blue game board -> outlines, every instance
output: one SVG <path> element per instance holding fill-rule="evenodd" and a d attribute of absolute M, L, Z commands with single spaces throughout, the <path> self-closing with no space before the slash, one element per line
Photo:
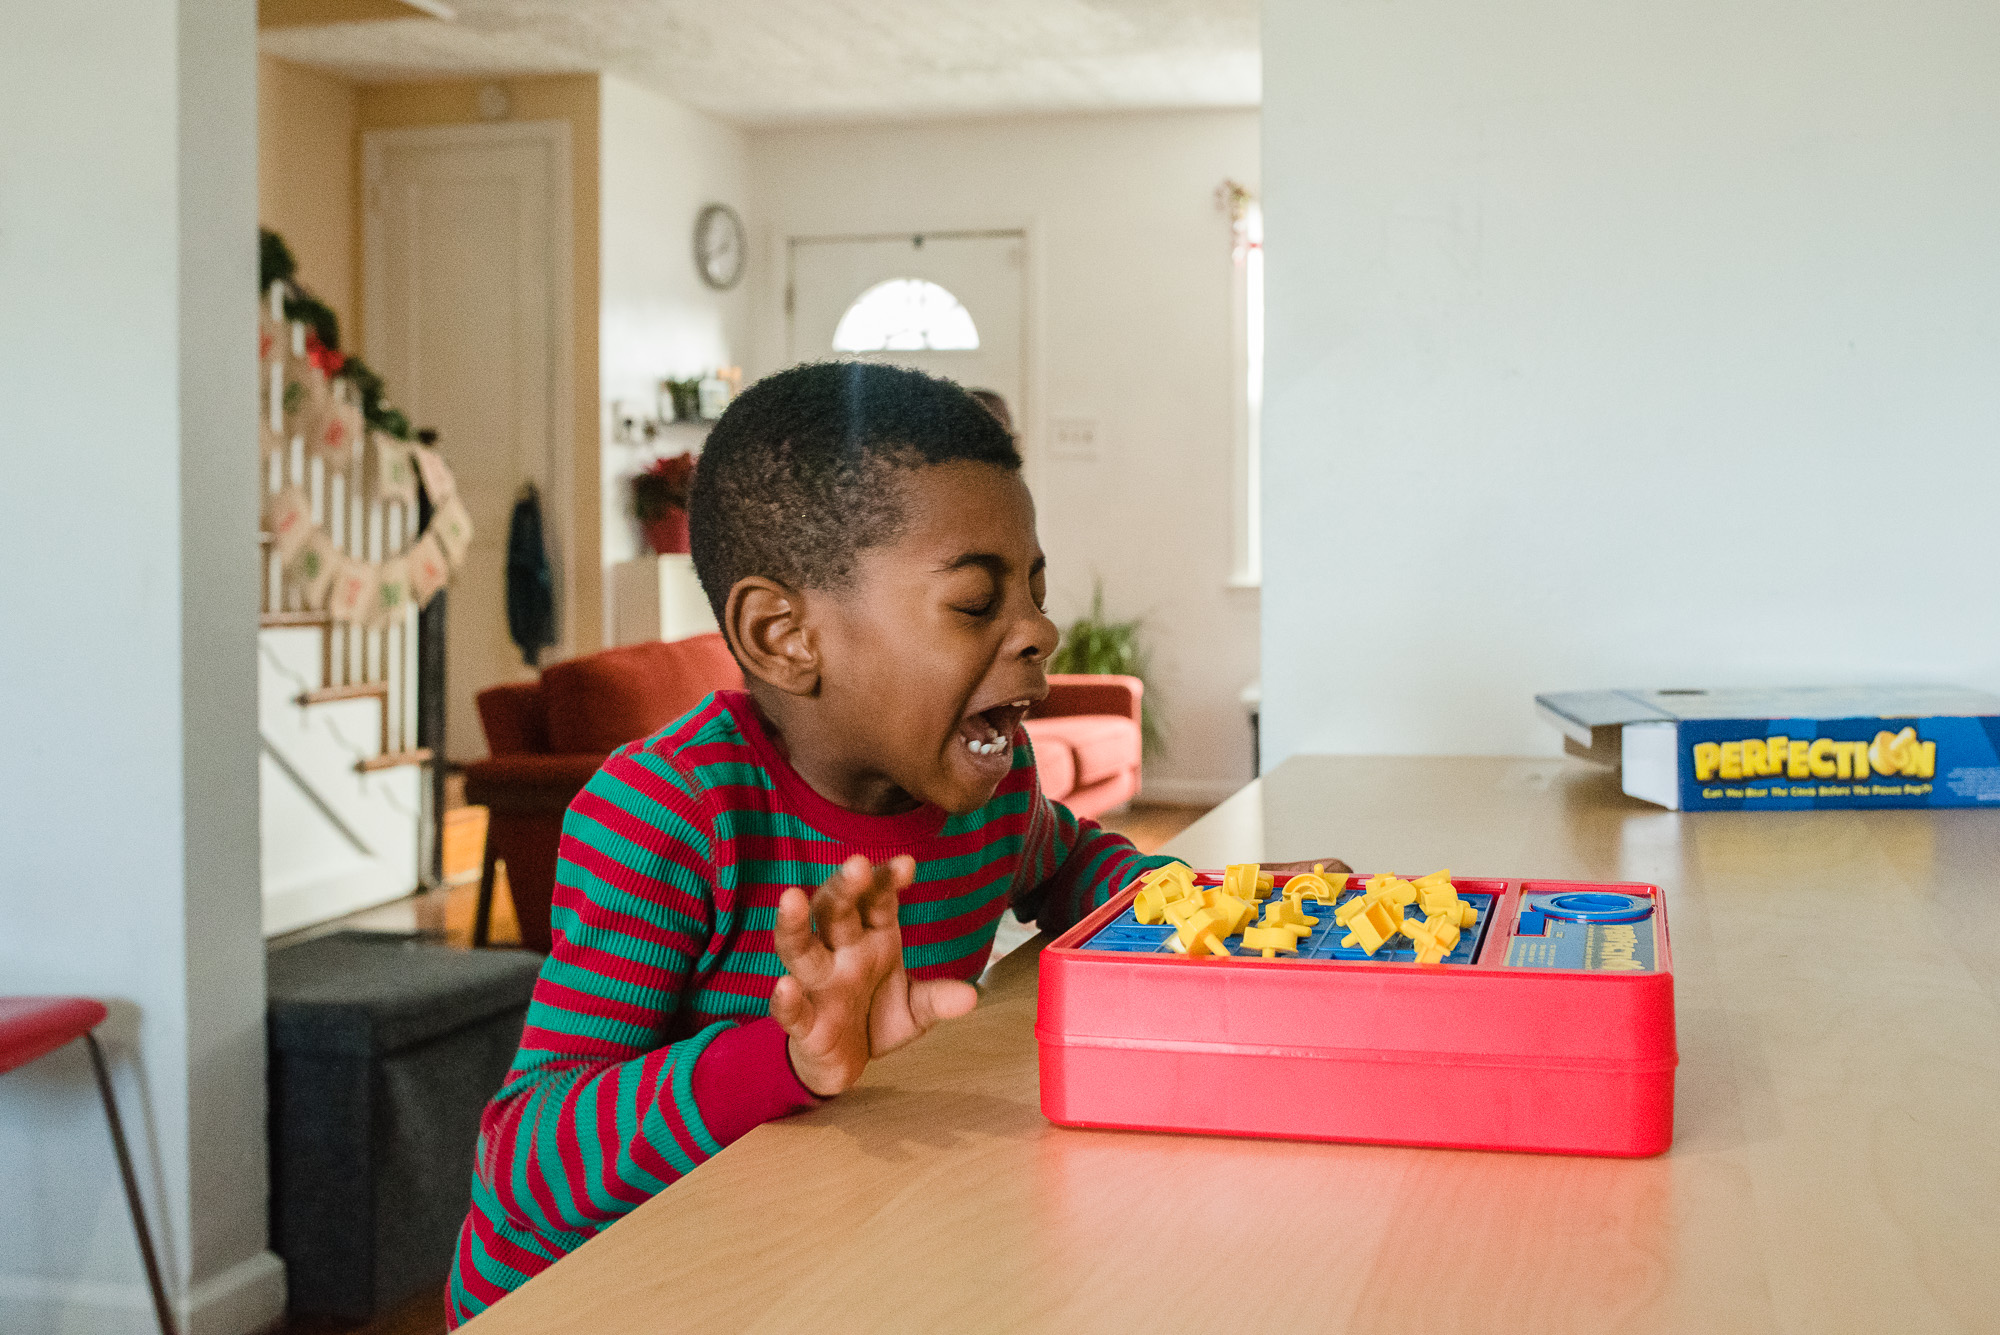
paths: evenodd
<path fill-rule="evenodd" d="M 1306 911 L 1321 919 L 1309 936 L 1300 940 L 1297 955 L 1280 953 L 1275 958 L 1412 963 L 1416 952 L 1406 937 L 1398 937 L 1396 945 L 1382 949 L 1371 958 L 1357 946 L 1343 948 L 1338 942 L 1348 932 L 1334 923 L 1334 913 L 1314 899 L 1305 899 Z M 1144 925 L 1138 922 L 1129 904 L 1116 918 L 1083 944 L 1082 949 L 1124 953 L 1172 953 L 1166 943 L 1175 931 L 1171 924 Z M 1445 958 L 1444 963 L 1468 964 L 1475 960 L 1487 929 L 1495 895 L 1475 892 L 1460 892 L 1460 898 L 1474 906 L 1478 913 L 1476 925 L 1462 934 L 1456 948 Z M 1231 938 L 1232 956 L 1262 958 L 1261 951 L 1243 949 Z M 1341 903 L 1357 897 L 1363 892 L 1353 888 L 1342 893 Z"/>

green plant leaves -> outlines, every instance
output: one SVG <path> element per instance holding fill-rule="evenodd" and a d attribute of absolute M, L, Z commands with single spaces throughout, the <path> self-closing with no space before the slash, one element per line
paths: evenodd
<path fill-rule="evenodd" d="M 1144 642 L 1144 617 L 1123 621 L 1106 620 L 1101 579 L 1094 584 L 1091 611 L 1070 624 L 1049 663 L 1050 672 L 1129 676 L 1137 677 L 1148 686 L 1142 701 L 1141 729 L 1144 753 L 1154 755 L 1164 744 L 1163 730 L 1159 720 L 1155 690 L 1150 679 L 1150 652 Z"/>

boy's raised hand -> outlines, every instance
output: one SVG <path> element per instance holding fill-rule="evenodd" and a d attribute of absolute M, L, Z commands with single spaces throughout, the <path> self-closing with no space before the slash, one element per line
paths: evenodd
<path fill-rule="evenodd" d="M 774 985 L 770 1013 L 789 1034 L 788 1053 L 800 1081 L 823 1098 L 852 1087 L 871 1058 L 884 1055 L 928 1031 L 939 1021 L 967 1014 L 976 1004 L 977 992 L 970 984 L 955 980 L 911 980 L 903 967 L 897 896 L 913 881 L 914 861 L 905 855 L 875 867 L 859 854 L 848 859 L 810 899 L 798 888 L 787 889 L 779 901 L 773 941 L 787 973 Z"/>

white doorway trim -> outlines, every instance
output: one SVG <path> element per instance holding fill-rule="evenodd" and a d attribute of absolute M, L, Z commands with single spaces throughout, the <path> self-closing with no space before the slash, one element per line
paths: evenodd
<path fill-rule="evenodd" d="M 1044 245 L 1045 228 L 1037 217 L 1016 224 L 985 227 L 950 226 L 815 232 L 777 228 L 771 239 L 774 268 L 782 277 L 771 295 L 768 329 L 778 355 L 770 360 L 767 373 L 789 365 L 792 342 L 792 301 L 796 248 L 802 244 L 907 240 L 915 236 L 937 239 L 1016 238 L 1023 245 L 1021 347 L 1022 386 L 1016 419 L 1017 440 L 1024 459 L 1023 473 L 1031 491 L 1040 496 L 1043 477 L 1046 368 L 1041 324 L 1046 307 Z"/>
<path fill-rule="evenodd" d="M 554 350 L 546 399 L 549 417 L 544 526 L 557 596 L 558 643 L 547 652 L 550 661 L 568 657 L 576 651 L 576 552 L 573 518 L 576 512 L 575 446 L 574 235 L 570 123 L 561 119 L 472 125 L 429 126 L 366 131 L 363 135 L 363 268 L 362 321 L 364 355 L 378 364 L 383 356 L 379 321 L 369 317 L 387 307 L 387 258 L 380 193 L 389 152 L 402 147 L 453 148 L 527 144 L 545 149 L 551 160 L 547 195 L 551 222 L 550 325 Z M 387 386 L 393 401 L 397 386 Z"/>

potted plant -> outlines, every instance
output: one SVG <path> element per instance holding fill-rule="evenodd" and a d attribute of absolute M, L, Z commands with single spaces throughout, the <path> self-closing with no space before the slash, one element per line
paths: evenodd
<path fill-rule="evenodd" d="M 690 550 L 687 506 L 696 464 L 692 453 L 658 458 L 632 480 L 634 511 L 648 544 L 656 554 L 686 553 Z"/>
<path fill-rule="evenodd" d="M 1155 754 L 1163 741 L 1154 691 L 1149 680 L 1150 653 L 1143 641 L 1144 618 L 1113 622 L 1105 617 L 1101 579 L 1094 584 L 1091 611 L 1075 620 L 1063 633 L 1059 647 L 1048 663 L 1053 673 L 1113 674 L 1135 676 L 1148 686 L 1141 700 L 1142 713 L 1141 728 L 1144 754 Z"/>

